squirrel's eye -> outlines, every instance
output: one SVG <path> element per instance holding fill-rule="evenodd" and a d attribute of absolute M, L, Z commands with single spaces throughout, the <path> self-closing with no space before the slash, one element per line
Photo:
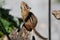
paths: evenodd
<path fill-rule="evenodd" d="M 25 5 L 28 10 L 28 5 L 27 4 Z"/>
<path fill-rule="evenodd" d="M 26 5 L 25 5 L 26 7 L 28 6 Z"/>

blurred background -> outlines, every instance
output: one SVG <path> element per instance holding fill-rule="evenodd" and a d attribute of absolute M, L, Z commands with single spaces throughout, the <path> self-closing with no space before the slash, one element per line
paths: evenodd
<path fill-rule="evenodd" d="M 52 39 L 50 40 L 60 40 L 60 20 L 58 20 L 52 15 L 52 11 L 55 10 L 60 10 L 60 0 L 51 0 L 51 37 Z"/>
<path fill-rule="evenodd" d="M 47 38 L 48 38 L 48 34 L 49 36 L 48 32 L 49 28 L 48 30 L 48 0 L 30 0 L 26 1 L 28 0 L 23 0 L 25 2 L 31 7 L 31 12 L 33 12 L 37 18 L 38 19 L 38 23 L 36 29 L 41 35 Z M 21 18 L 21 9 L 20 8 L 22 0 L 4 0 L 0 0 L 0 7 L 4 8 L 5 9 L 10 9 L 9 14 L 17 18 Z M 31 34 L 32 36 L 33 34 L 36 38 L 36 40 L 40 40 L 40 38 L 34 34 L 33 30 Z M 53 5 L 54 5 L 54 4 L 53 3 Z"/>

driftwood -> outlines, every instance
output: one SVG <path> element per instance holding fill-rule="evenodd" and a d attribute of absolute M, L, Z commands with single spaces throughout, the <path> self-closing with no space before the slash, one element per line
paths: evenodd
<path fill-rule="evenodd" d="M 10 40 L 31 40 L 30 37 L 31 37 L 31 33 L 29 31 L 28 32 L 24 26 L 19 32 L 18 31 L 17 33 L 18 29 L 16 29 L 12 32 L 9 34 Z M 8 37 L 6 35 L 3 40 L 8 40 Z M 32 36 L 32 40 L 35 40 L 35 38 L 36 37 Z M 40 40 L 47 40 L 47 38 L 43 37 L 44 38 Z M 40 35 L 40 34 L 37 33 L 37 35 L 41 36 Z M 40 38 L 41 38 L 41 37 L 40 36 Z"/>
<path fill-rule="evenodd" d="M 26 40 L 30 40 L 30 32 L 25 29 L 27 28 L 24 27 L 22 28 L 20 28 L 22 29 L 18 32 L 17 33 L 18 29 L 16 29 L 8 35 L 10 36 L 8 37 L 11 39 L 8 39 L 7 35 L 6 37 L 6 34 L 2 40 Z"/>
<path fill-rule="evenodd" d="M 14 30 L 9 36 L 11 40 L 30 40 L 30 32 L 25 29 L 25 27 L 23 27 L 18 33 L 17 30 L 19 29 Z"/>

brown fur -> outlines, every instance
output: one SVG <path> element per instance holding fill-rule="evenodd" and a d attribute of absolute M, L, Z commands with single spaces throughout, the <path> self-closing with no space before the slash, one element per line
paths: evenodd
<path fill-rule="evenodd" d="M 26 3 L 22 1 L 22 6 L 21 7 L 22 7 L 21 13 L 22 12 L 22 18 L 25 19 L 28 14 L 30 12 L 30 8 L 29 7 L 27 7 L 28 5 Z M 27 6 L 26 6 L 27 5 Z"/>
<path fill-rule="evenodd" d="M 27 29 L 30 30 L 36 27 L 37 23 L 37 19 L 34 14 L 33 14 L 30 20 L 29 18 L 28 20 L 25 24 Z M 29 13 L 30 11 L 30 7 L 24 2 L 22 2 L 22 18 L 25 19 Z M 30 21 L 31 19 L 32 21 Z M 34 20 L 32 20 L 32 19 L 33 19 Z"/>

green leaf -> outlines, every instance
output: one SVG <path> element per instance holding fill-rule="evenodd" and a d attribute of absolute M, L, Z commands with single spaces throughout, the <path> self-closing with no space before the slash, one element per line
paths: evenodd
<path fill-rule="evenodd" d="M 4 36 L 3 32 L 0 31 L 0 37 L 3 37 Z"/>

